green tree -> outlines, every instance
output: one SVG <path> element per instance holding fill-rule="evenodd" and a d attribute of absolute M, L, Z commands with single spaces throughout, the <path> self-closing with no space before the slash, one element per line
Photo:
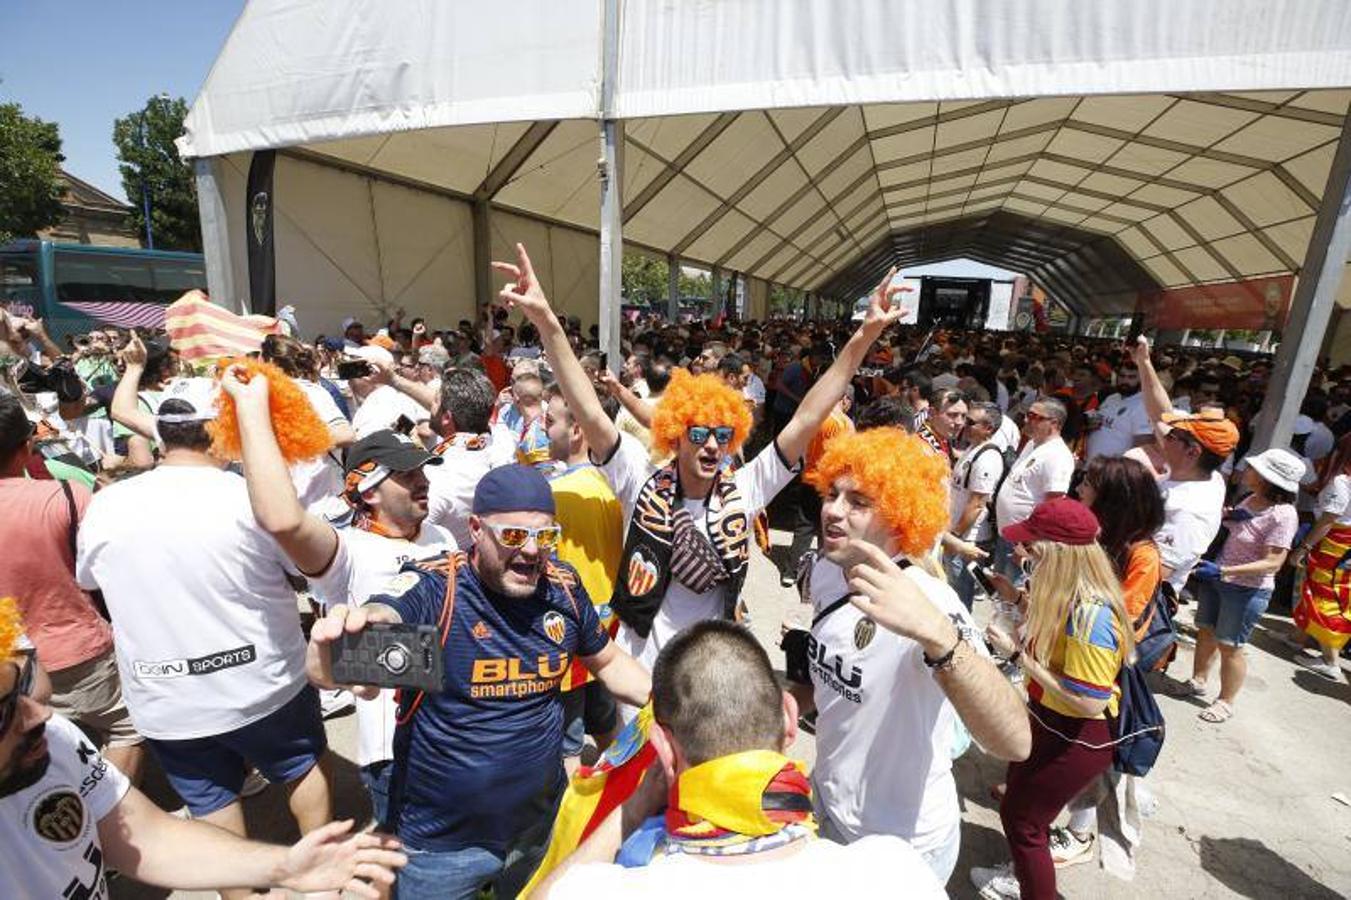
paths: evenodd
<path fill-rule="evenodd" d="M 190 165 L 180 158 L 173 141 L 182 134 L 189 104 L 182 98 L 171 98 L 163 94 L 149 99 L 144 108 L 114 121 L 113 140 L 117 148 L 124 190 L 132 205 L 132 222 L 144 244 L 146 237 L 144 208 L 148 199 L 153 243 L 156 249 L 200 251 L 202 247 L 194 173 Z"/>
<path fill-rule="evenodd" d="M 622 283 L 622 294 L 627 302 L 663 306 L 667 295 L 668 264 L 665 260 L 639 253 L 628 253 L 623 256 L 621 273 Z"/>
<path fill-rule="evenodd" d="M 0 244 L 16 237 L 29 237 L 61 220 L 64 214 L 60 201 L 64 189 L 60 178 L 61 142 L 57 125 L 34 117 L 25 116 L 17 103 L 0 104 Z"/>

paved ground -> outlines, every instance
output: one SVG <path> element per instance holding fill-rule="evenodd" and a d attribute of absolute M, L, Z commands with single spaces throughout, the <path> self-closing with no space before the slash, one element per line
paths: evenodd
<path fill-rule="evenodd" d="M 1198 705 L 1161 695 L 1159 702 L 1168 721 L 1168 739 L 1160 761 L 1148 780 L 1159 802 L 1156 816 L 1147 820 L 1135 881 L 1127 884 L 1099 871 L 1096 865 L 1082 865 L 1060 873 L 1060 890 L 1066 898 L 1285 898 L 1289 900 L 1330 900 L 1351 895 L 1351 807 L 1331 798 L 1335 792 L 1351 796 L 1351 686 L 1324 681 L 1290 662 L 1290 654 L 1270 636 L 1284 628 L 1288 620 L 1268 615 L 1250 647 L 1250 677 L 1233 720 L 1218 727 L 1197 720 Z M 949 887 L 952 898 L 975 897 L 966 875 L 971 866 L 1001 862 L 1008 857 L 989 787 L 1002 780 L 1003 767 L 974 748 L 955 765 L 963 806 L 963 854 Z M 746 590 L 755 632 L 768 647 L 775 647 L 781 620 L 796 609 L 796 595 L 780 585 L 772 565 L 756 553 Z M 351 715 L 329 722 L 330 739 L 339 756 L 338 814 L 364 817 L 367 811 L 353 763 L 356 723 Z M 284 793 L 274 788 L 246 803 L 250 825 L 271 840 L 294 840 L 294 829 L 286 823 Z M 114 900 L 138 900 L 169 895 L 122 881 L 112 886 Z M 815 758 L 812 738 L 804 734 L 795 751 L 809 762 Z M 1191 653 L 1184 649 L 1171 672 L 1190 673 Z M 166 787 L 152 783 L 151 791 L 169 807 L 174 804 Z M 773 531 L 775 545 L 786 545 L 786 533 Z M 214 896 L 179 892 L 174 897 L 193 898 Z"/>

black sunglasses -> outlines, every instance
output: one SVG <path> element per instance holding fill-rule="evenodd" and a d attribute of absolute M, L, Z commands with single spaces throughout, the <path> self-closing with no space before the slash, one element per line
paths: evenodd
<path fill-rule="evenodd" d="M 26 659 L 22 665 L 18 665 L 19 673 L 15 687 L 0 702 L 0 736 L 5 735 L 16 716 L 19 698 L 23 696 L 31 696 L 34 682 L 34 666 L 31 659 Z"/>

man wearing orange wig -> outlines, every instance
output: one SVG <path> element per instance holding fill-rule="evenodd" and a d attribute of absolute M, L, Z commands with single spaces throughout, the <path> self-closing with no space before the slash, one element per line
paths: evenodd
<path fill-rule="evenodd" d="M 876 833 L 904 837 L 919 851 L 941 882 L 946 882 L 958 858 L 961 822 L 950 759 L 962 750 L 966 734 L 956 727 L 958 719 L 989 754 L 1002 759 L 1025 759 L 1030 749 L 1030 726 L 1020 697 L 991 661 L 970 615 L 950 586 L 924 569 L 924 561 L 948 522 L 945 462 L 922 439 L 896 428 L 882 427 L 839 436 L 829 444 L 810 479 L 823 497 L 821 559 L 806 559 L 799 588 L 814 610 L 810 634 L 795 644 L 806 653 L 790 654 L 788 671 L 803 709 L 816 708 L 817 759 L 813 774 L 815 804 L 822 835 L 845 844 Z"/>
<path fill-rule="evenodd" d="M 841 396 L 874 342 L 902 313 L 890 301 L 902 289 L 892 285 L 895 269 L 877 286 L 864 322 L 801 402 L 790 421 L 758 456 L 728 476 L 721 464 L 741 447 L 751 429 L 751 416 L 743 397 L 714 374 L 696 376 L 677 371 L 656 408 L 651 430 L 654 449 L 672 454 L 675 458 L 660 469 L 651 465 L 644 447 L 622 436 L 604 411 L 534 273 L 523 245 L 517 245 L 517 263 L 492 263 L 514 280 L 499 293 L 506 305 L 519 308 L 537 328 L 563 394 L 599 465 L 625 510 L 626 534 L 612 606 L 621 623 L 616 642 L 650 670 L 662 646 L 684 627 L 705 619 L 732 619 L 748 567 L 753 518 L 789 482 L 813 435 Z"/>

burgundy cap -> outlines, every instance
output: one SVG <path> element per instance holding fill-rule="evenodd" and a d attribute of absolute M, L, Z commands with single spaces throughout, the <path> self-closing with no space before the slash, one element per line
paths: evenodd
<path fill-rule="evenodd" d="M 1038 505 L 1027 519 L 1010 525 L 1001 530 L 1001 535 L 1011 543 L 1025 543 L 1040 540 L 1044 540 L 1071 545 L 1086 545 L 1094 542 L 1100 530 L 1098 520 L 1088 507 L 1076 500 L 1065 496 L 1045 501 Z"/>

